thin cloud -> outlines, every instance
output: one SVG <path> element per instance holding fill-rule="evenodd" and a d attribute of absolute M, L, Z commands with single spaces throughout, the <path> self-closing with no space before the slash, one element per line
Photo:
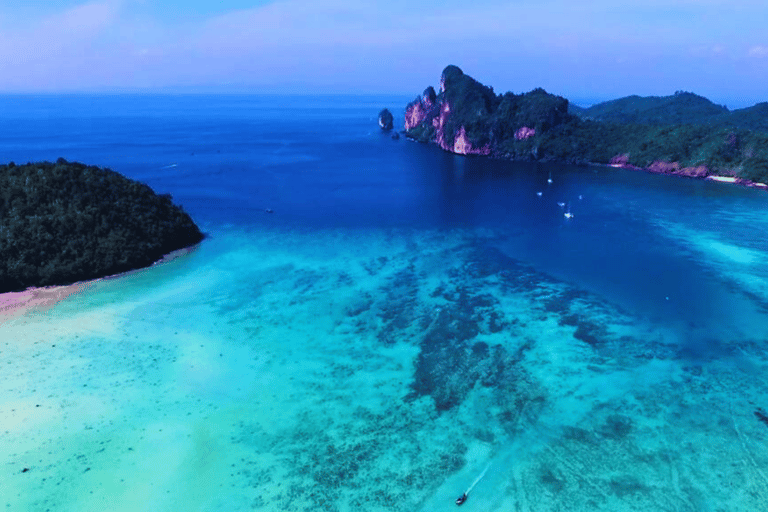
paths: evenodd
<path fill-rule="evenodd" d="M 768 57 L 768 46 L 757 45 L 752 47 L 748 51 L 748 55 L 752 57 L 761 58 Z"/>
<path fill-rule="evenodd" d="M 117 19 L 121 4 L 118 0 L 108 0 L 106 1 L 88 3 L 74 7 L 45 20 L 41 23 L 43 29 L 54 29 L 72 36 L 83 36 L 87 37 L 100 32 L 114 24 Z"/>
<path fill-rule="evenodd" d="M 761 41 L 763 20 L 768 18 L 768 4 L 749 0 L 734 12 L 731 0 L 646 0 L 574 2 L 562 0 L 542 0 L 536 3 L 519 0 L 427 0 L 420 2 L 401 0 L 279 0 L 244 9 L 203 16 L 171 17 L 147 7 L 146 0 L 95 0 L 36 19 L 31 17 L 15 19 L 0 6 L 0 58 L 5 66 L 0 78 L 0 90 L 49 90 L 237 83 L 261 88 L 289 84 L 343 90 L 381 90 L 391 87 L 381 80 L 386 75 L 399 91 L 434 81 L 445 64 L 456 63 L 478 77 L 505 89 L 521 90 L 538 85 L 566 93 L 580 79 L 582 89 L 610 88 L 642 93 L 643 83 L 673 91 L 684 86 L 687 75 L 700 80 L 702 67 L 707 67 L 709 77 L 748 75 L 751 70 L 726 68 L 730 51 L 723 41 Z M 766 57 L 766 46 L 746 47 L 750 57 Z M 617 61 L 622 63 L 621 73 L 616 72 Z"/>

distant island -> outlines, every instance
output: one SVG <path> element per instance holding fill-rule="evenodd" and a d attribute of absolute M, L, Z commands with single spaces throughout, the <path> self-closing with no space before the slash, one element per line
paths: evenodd
<path fill-rule="evenodd" d="M 438 92 L 431 86 L 405 108 L 405 135 L 411 139 L 436 144 L 446 151 L 467 155 L 474 154 L 514 160 L 555 161 L 579 164 L 595 163 L 627 168 L 644 169 L 652 172 L 735 182 L 768 189 L 768 107 L 768 102 L 745 109 L 731 111 L 693 93 L 679 92 L 672 96 L 644 98 L 633 96 L 584 108 L 571 106 L 567 99 L 551 94 L 540 88 L 524 94 L 505 93 L 500 95 L 462 72 L 457 66 L 449 65 L 443 71 Z"/>
<path fill-rule="evenodd" d="M 48 162 L 0 165 L 0 293 L 23 290 L 29 287 L 60 285 L 107 276 L 148 266 L 174 251 L 194 245 L 203 240 L 203 235 L 187 213 L 172 203 L 170 194 L 157 195 L 149 186 L 127 178 L 113 171 L 60 159 L 54 163 Z"/>

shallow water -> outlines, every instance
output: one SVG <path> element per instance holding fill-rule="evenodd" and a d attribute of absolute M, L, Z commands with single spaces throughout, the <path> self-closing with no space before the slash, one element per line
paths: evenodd
<path fill-rule="evenodd" d="M 768 497 L 768 427 L 755 412 L 767 408 L 768 255 L 768 193 L 733 186 L 611 169 L 511 163 L 455 156 L 405 140 L 394 141 L 377 130 L 375 115 L 381 107 L 399 108 L 407 97 L 0 97 L 1 161 L 66 158 L 106 166 L 173 194 L 210 236 L 195 251 L 168 263 L 87 285 L 50 308 L 4 317 L 0 326 L 0 503 L 7 510 L 444 510 L 484 472 L 462 510 L 679 510 L 683 511 L 760 510 Z"/>

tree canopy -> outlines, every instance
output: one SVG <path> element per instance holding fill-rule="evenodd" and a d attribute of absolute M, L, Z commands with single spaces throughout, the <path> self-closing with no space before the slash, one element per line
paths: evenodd
<path fill-rule="evenodd" d="M 173 204 L 170 194 L 157 195 L 149 186 L 127 178 L 111 170 L 58 159 L 55 163 L 47 162 L 0 165 L 0 292 L 17 291 L 33 286 L 61 285 L 115 274 L 150 265 L 172 251 L 193 245 L 202 240 L 203 235 L 188 214 L 180 207 Z"/>

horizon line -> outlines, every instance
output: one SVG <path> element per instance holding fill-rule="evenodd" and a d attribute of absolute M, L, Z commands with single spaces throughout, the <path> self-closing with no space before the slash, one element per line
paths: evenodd
<path fill-rule="evenodd" d="M 62 96 L 117 96 L 121 95 L 164 96 L 204 95 L 223 96 L 234 96 L 238 95 L 280 97 L 321 97 L 344 96 L 358 97 L 371 96 L 382 96 L 411 98 L 415 97 L 413 92 L 391 91 L 341 91 L 323 90 L 313 91 L 293 89 L 280 91 L 271 88 L 261 90 L 249 87 L 228 88 L 227 86 L 170 86 L 157 88 L 145 87 L 123 87 L 87 89 L 23 91 L 19 90 L 0 91 L 0 97 L 29 96 L 49 97 Z M 643 98 L 657 98 L 673 96 L 682 90 L 674 91 L 666 95 L 644 95 L 633 93 L 615 97 L 599 96 L 568 96 L 550 91 L 545 89 L 548 93 L 563 97 L 571 104 L 584 108 L 607 102 L 635 96 Z M 716 100 L 693 91 L 682 91 L 702 97 L 717 105 L 724 106 L 729 110 L 745 108 L 768 102 L 766 99 L 740 99 L 732 98 Z M 524 94 L 519 91 L 513 94 Z"/>

